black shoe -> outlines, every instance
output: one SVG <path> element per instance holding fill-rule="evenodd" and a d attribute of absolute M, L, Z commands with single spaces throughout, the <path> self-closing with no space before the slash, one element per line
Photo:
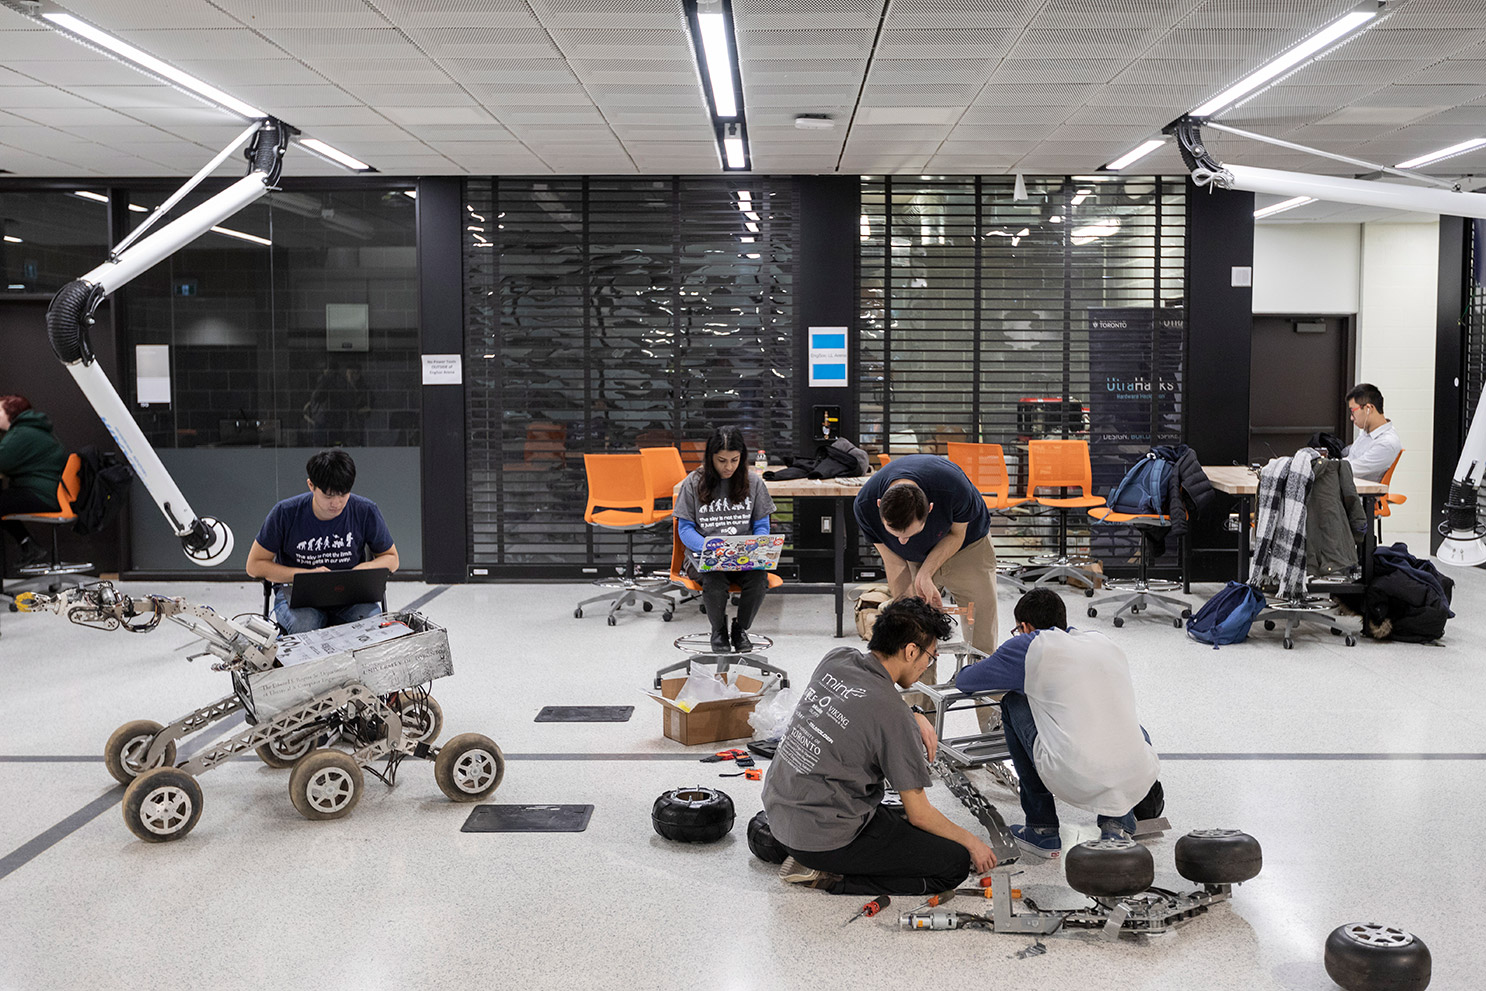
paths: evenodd
<path fill-rule="evenodd" d="M 729 654 L 733 652 L 731 644 L 725 628 L 721 630 L 714 629 L 711 635 L 710 645 L 712 653 L 717 654 Z"/>
<path fill-rule="evenodd" d="M 741 626 L 737 618 L 733 619 L 731 630 L 731 644 L 733 651 L 740 653 L 748 652 L 752 650 L 753 645 L 746 632 Z"/>

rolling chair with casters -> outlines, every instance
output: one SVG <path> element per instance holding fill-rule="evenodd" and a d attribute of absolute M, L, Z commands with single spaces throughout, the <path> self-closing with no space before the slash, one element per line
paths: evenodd
<path fill-rule="evenodd" d="M 1151 605 L 1159 605 L 1174 610 L 1173 625 L 1180 628 L 1193 611 L 1186 601 L 1161 593 L 1177 591 L 1182 582 L 1149 578 L 1149 561 L 1151 554 L 1151 530 L 1170 526 L 1170 517 L 1153 514 L 1126 514 L 1102 507 L 1089 511 L 1089 516 L 1097 522 L 1130 525 L 1139 535 L 1138 564 L 1138 577 L 1134 579 L 1104 579 L 1104 586 L 1112 593 L 1090 603 L 1086 614 L 1091 618 L 1097 617 L 1099 608 L 1117 606 L 1111 618 L 1115 628 L 1122 627 L 1124 622 L 1121 614 L 1127 611 L 1133 616 L 1148 611 Z"/>
<path fill-rule="evenodd" d="M 947 446 L 948 459 L 963 470 L 971 482 L 981 494 L 988 511 L 996 515 L 1005 516 L 1007 512 L 1028 502 L 1027 497 L 1017 498 L 1012 496 L 1008 469 L 1001 444 L 949 442 Z M 1018 576 L 1019 567 L 1015 565 L 997 565 L 997 581 L 1005 581 L 1022 592 L 1029 586 Z"/>
<path fill-rule="evenodd" d="M 47 591 L 55 593 L 64 587 L 84 584 L 76 576 L 92 571 L 94 567 L 90 562 L 63 562 L 60 558 L 58 535 L 60 528 L 74 524 L 78 518 L 73 506 L 81 494 L 81 458 L 75 453 L 68 456 L 57 491 L 58 511 L 15 513 L 0 518 L 0 522 L 13 522 L 44 525 L 51 529 L 51 553 L 47 563 L 19 566 L 20 580 L 4 588 L 4 577 L 7 567 L 5 541 L 0 538 L 0 594 L 11 601 L 10 610 L 15 612 L 14 595 L 21 591 Z"/>
<path fill-rule="evenodd" d="M 658 520 L 654 508 L 654 488 L 647 459 L 637 454 L 584 454 L 589 493 L 584 519 L 590 526 L 624 533 L 626 538 L 626 562 L 617 577 L 596 580 L 593 584 L 610 590 L 579 603 L 574 611 L 574 618 L 582 618 L 584 606 L 597 602 L 609 602 L 607 621 L 611 627 L 617 624 L 616 614 L 622 606 L 638 602 L 647 613 L 658 604 L 662 609 L 662 619 L 671 620 L 675 604 L 663 591 L 671 585 L 666 579 L 646 579 L 639 575 L 634 555 L 634 533 L 651 528 L 670 516 L 668 512 Z"/>
<path fill-rule="evenodd" d="M 1103 577 L 1088 567 L 1079 566 L 1075 561 L 1088 558 L 1071 558 L 1068 554 L 1068 516 L 1071 509 L 1091 509 L 1105 505 L 1105 499 L 1092 494 L 1092 470 L 1087 442 L 1078 440 L 1033 440 L 1028 442 L 1028 496 L 1039 505 L 1056 509 L 1059 519 L 1058 555 L 1038 557 L 1017 573 L 1020 580 L 1035 579 L 1031 584 L 1042 585 L 1063 578 L 1073 578 L 1089 583 L 1084 595 L 1093 597 L 1095 583 Z M 1034 495 L 1039 488 L 1080 489 L 1082 495 L 1051 497 Z"/>
<path fill-rule="evenodd" d="M 1391 515 L 1391 505 L 1401 505 L 1406 501 L 1407 497 L 1401 494 L 1395 494 L 1390 491 L 1374 501 L 1374 515 L 1377 532 L 1377 542 L 1381 545 L 1383 541 L 1382 534 L 1382 519 Z M 1405 450 L 1400 450 L 1399 454 L 1380 479 L 1380 483 L 1386 487 L 1390 486 L 1392 477 Z"/>
<path fill-rule="evenodd" d="M 653 498 L 657 504 L 664 501 L 673 503 L 675 489 L 689 474 L 678 447 L 642 447 L 639 454 L 646 459 L 651 481 Z M 692 591 L 669 580 L 656 590 L 665 592 L 678 591 L 682 593 L 676 604 L 684 603 L 699 597 L 700 591 Z M 658 523 L 671 517 L 674 510 L 674 505 L 669 508 L 654 510 L 654 519 Z"/>

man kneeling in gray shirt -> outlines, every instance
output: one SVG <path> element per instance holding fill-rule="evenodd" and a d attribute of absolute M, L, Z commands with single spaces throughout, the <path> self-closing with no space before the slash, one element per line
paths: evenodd
<path fill-rule="evenodd" d="M 781 739 L 761 796 L 773 837 L 791 855 L 779 874 L 784 879 L 841 894 L 930 894 L 954 888 L 974 869 L 983 874 L 996 865 L 995 855 L 986 843 L 950 821 L 927 800 L 924 789 L 932 782 L 923 752 L 933 761 L 938 742 L 927 719 L 912 714 L 896 689 L 911 687 L 937 657 L 937 642 L 950 636 L 950 619 L 920 598 L 904 598 L 887 605 L 876 620 L 867 653 L 849 647 L 832 650 L 817 667 Z M 881 805 L 888 782 L 901 794 L 902 809 Z"/>

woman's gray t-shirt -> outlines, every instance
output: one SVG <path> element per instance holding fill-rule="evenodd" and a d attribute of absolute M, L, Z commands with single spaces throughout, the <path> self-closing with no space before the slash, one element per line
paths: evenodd
<path fill-rule="evenodd" d="M 828 653 L 813 674 L 782 737 L 766 777 L 762 796 L 772 834 L 787 847 L 808 851 L 837 850 L 851 843 L 876 811 L 890 782 L 900 792 L 926 788 L 931 781 L 917 724 L 883 665 L 871 654 L 843 646 Z"/>
<path fill-rule="evenodd" d="M 683 480 L 674 503 L 674 517 L 692 522 L 703 536 L 730 536 L 751 534 L 753 521 L 772 515 L 776 507 L 764 481 L 759 475 L 750 471 L 748 492 L 742 501 L 732 501 L 725 492 L 732 480 L 723 480 L 720 491 L 715 490 L 710 501 L 705 504 L 699 503 L 700 472 L 695 470 Z M 697 554 L 691 553 L 693 568 L 697 563 Z"/>

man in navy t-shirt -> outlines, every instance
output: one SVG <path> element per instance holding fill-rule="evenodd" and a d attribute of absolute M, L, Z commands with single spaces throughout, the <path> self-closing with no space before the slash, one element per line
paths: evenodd
<path fill-rule="evenodd" d="M 936 607 L 942 606 L 938 586 L 948 589 L 958 605 L 973 603 L 972 645 L 987 655 L 995 650 L 998 632 L 995 587 L 996 560 L 989 534 L 989 514 L 983 498 L 964 472 L 947 458 L 931 455 L 899 456 L 870 476 L 855 500 L 854 509 L 858 525 L 882 558 L 891 595 L 895 598 L 917 595 Z"/>
<path fill-rule="evenodd" d="M 274 582 L 273 618 L 286 633 L 301 633 L 364 619 L 382 611 L 379 602 L 360 603 L 335 609 L 289 608 L 289 586 L 295 575 L 302 572 L 381 568 L 394 572 L 399 568 L 399 555 L 376 503 L 350 492 L 357 475 L 353 459 L 343 450 L 327 450 L 312 456 L 306 464 L 308 492 L 279 502 L 270 511 L 249 552 L 245 571 L 252 577 Z M 371 548 L 372 558 L 362 562 L 363 546 Z"/>

